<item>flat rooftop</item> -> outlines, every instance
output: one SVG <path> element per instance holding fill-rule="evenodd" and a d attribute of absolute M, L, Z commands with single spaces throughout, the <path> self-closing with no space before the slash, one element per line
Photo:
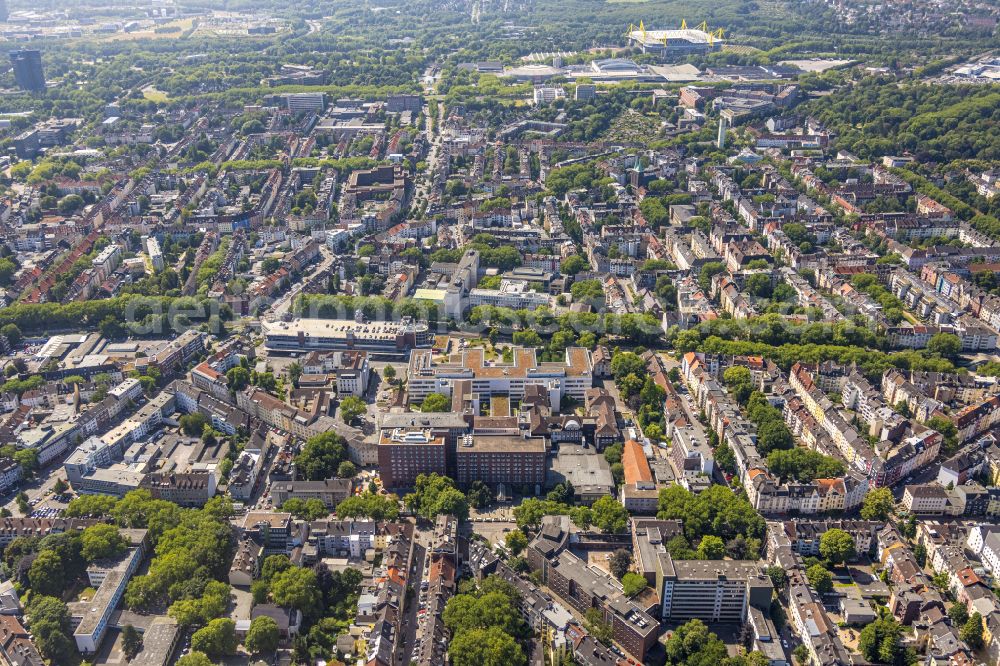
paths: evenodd
<path fill-rule="evenodd" d="M 543 437 L 526 438 L 515 436 L 493 435 L 470 435 L 459 440 L 457 451 L 459 455 L 472 452 L 479 453 L 489 453 L 493 452 L 504 453 L 522 452 L 527 453 L 546 453 L 546 445 Z"/>
<path fill-rule="evenodd" d="M 421 322 L 409 323 L 387 321 L 365 322 L 357 322 L 353 320 L 341 320 L 301 318 L 286 322 L 272 322 L 264 321 L 260 324 L 265 335 L 278 335 L 295 336 L 301 333 L 308 337 L 321 337 L 344 338 L 351 336 L 372 340 L 393 341 L 399 335 L 404 333 L 427 330 L 427 324 Z"/>

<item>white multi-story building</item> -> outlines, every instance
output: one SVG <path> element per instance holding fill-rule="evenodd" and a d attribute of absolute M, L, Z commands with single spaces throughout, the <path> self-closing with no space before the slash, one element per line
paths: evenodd
<path fill-rule="evenodd" d="M 295 114 L 306 111 L 322 112 L 325 108 L 326 101 L 325 97 L 325 93 L 320 92 L 318 93 L 296 93 L 285 95 L 284 97 L 288 110 L 293 114 Z"/>
<path fill-rule="evenodd" d="M 115 567 L 104 573 L 99 587 L 91 602 L 79 602 L 84 605 L 71 611 L 74 621 L 78 619 L 78 624 L 73 634 L 78 651 L 85 655 L 94 653 L 100 648 L 112 616 L 125 591 L 128 584 L 143 559 L 144 549 L 140 547 L 131 549 L 128 553 Z"/>
<path fill-rule="evenodd" d="M 937 515 L 943 514 L 948 504 L 948 495 L 938 483 L 929 483 L 918 485 L 907 485 L 904 490 L 902 502 L 907 511 L 914 514 Z"/>
<path fill-rule="evenodd" d="M 311 352 L 304 358 L 302 363 L 304 375 L 334 375 L 338 396 L 345 396 L 350 395 L 357 396 L 363 396 L 370 382 L 370 374 L 371 370 L 367 352 L 363 351 L 332 351 L 330 352 Z"/>
<path fill-rule="evenodd" d="M 153 269 L 158 272 L 163 270 L 165 267 L 164 257 L 158 240 L 152 236 L 144 237 L 146 251 L 149 256 Z"/>
<path fill-rule="evenodd" d="M 432 392 L 451 396 L 456 381 L 470 380 L 472 393 L 506 395 L 512 398 L 523 399 L 525 386 L 540 385 L 547 388 L 551 404 L 559 405 L 564 394 L 582 402 L 587 389 L 593 386 L 593 373 L 590 352 L 584 348 L 572 347 L 566 350 L 563 362 L 537 362 L 535 349 L 514 348 L 512 363 L 486 361 L 484 349 L 469 349 L 445 363 L 436 363 L 430 351 L 420 350 L 412 352 L 408 372 L 408 391 L 411 402 L 419 402 Z"/>
<path fill-rule="evenodd" d="M 11 459 L 0 459 L 0 492 L 6 492 L 20 481 L 23 476 L 23 469 L 17 462 Z"/>
<path fill-rule="evenodd" d="M 555 87 L 539 86 L 534 88 L 533 100 L 536 106 L 549 104 L 558 99 L 565 98 L 565 90 L 560 87 Z"/>
<path fill-rule="evenodd" d="M 92 266 L 98 273 L 102 279 L 105 279 L 120 265 L 122 256 L 121 248 L 115 244 L 108 244 L 92 261 Z"/>
<path fill-rule="evenodd" d="M 137 400 L 143 393 L 142 385 L 138 379 L 131 377 L 125 379 L 118 385 L 108 391 L 108 395 L 114 398 L 120 402 Z"/>
<path fill-rule="evenodd" d="M 469 307 L 484 305 L 514 309 L 522 309 L 533 310 L 542 306 L 550 306 L 552 302 L 552 297 L 546 293 L 537 292 L 531 289 L 528 282 L 520 280 L 503 280 L 499 289 L 491 289 L 475 288 L 469 291 Z"/>

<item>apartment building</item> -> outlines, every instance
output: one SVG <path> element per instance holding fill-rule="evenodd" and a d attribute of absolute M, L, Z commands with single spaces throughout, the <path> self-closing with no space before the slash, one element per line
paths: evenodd
<path fill-rule="evenodd" d="M 698 618 L 708 622 L 743 623 L 751 606 L 769 609 L 773 586 L 762 566 L 755 562 L 731 560 L 673 560 L 666 551 L 659 553 L 659 572 L 658 579 L 661 583 L 661 616 L 666 619 L 683 620 Z"/>
<path fill-rule="evenodd" d="M 612 638 L 630 654 L 642 661 L 648 652 L 656 643 L 660 632 L 660 623 L 625 596 L 618 582 L 606 574 L 588 567 L 586 563 L 568 551 L 562 551 L 551 560 L 546 568 L 544 582 L 556 595 L 582 614 L 593 608 L 597 609 L 612 629 Z"/>
<path fill-rule="evenodd" d="M 271 496 L 276 506 L 281 506 L 290 499 L 299 499 L 303 500 L 318 499 L 323 502 L 325 506 L 331 509 L 352 494 L 354 484 L 352 479 L 331 478 L 326 480 L 316 481 L 275 481 L 271 488 Z"/>
<path fill-rule="evenodd" d="M 189 507 L 201 507 L 215 495 L 217 479 L 214 470 L 194 470 L 187 472 L 154 472 L 145 476 L 139 487 L 149 490 L 153 498 L 167 500 L 179 505 Z"/>

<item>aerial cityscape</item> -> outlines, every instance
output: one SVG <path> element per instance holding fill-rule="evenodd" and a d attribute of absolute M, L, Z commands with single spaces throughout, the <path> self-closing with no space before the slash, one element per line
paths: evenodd
<path fill-rule="evenodd" d="M 1000 666 L 1000 2 L 978 0 L 0 0 L 0 428 L 0 666 Z"/>

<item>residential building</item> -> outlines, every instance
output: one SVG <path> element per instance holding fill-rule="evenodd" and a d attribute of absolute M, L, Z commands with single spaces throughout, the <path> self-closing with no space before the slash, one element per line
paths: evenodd
<path fill-rule="evenodd" d="M 318 499 L 323 502 L 326 507 L 332 509 L 353 493 L 353 479 L 330 478 L 322 481 L 275 481 L 271 487 L 271 496 L 275 505 L 279 507 L 291 499 L 299 499 L 303 500 Z"/>

